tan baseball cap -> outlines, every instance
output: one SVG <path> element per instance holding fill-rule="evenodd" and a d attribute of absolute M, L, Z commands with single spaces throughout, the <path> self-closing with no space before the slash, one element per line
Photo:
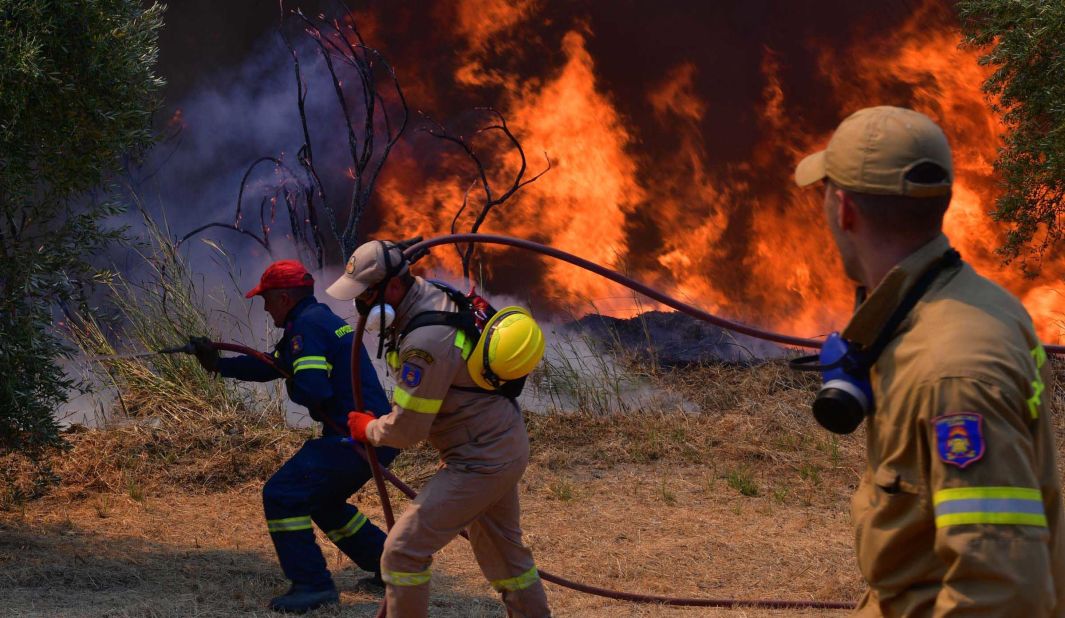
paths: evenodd
<path fill-rule="evenodd" d="M 350 257 L 346 265 L 345 273 L 325 291 L 328 295 L 341 300 L 351 300 L 361 295 L 368 289 L 381 283 L 386 278 L 389 263 L 394 270 L 393 276 L 408 272 L 408 267 L 400 249 L 391 241 L 370 241 L 358 247 Z M 389 254 L 386 261 L 386 250 Z"/>
<path fill-rule="evenodd" d="M 806 156 L 795 169 L 795 181 L 800 186 L 807 186 L 827 178 L 844 189 L 860 193 L 925 197 L 944 195 L 950 192 L 954 175 L 951 151 L 945 135 L 938 125 L 925 115 L 909 109 L 887 106 L 879 106 L 859 110 L 844 120 L 836 129 L 825 150 Z M 905 178 L 908 173 L 923 162 L 935 164 L 947 172 L 946 180 L 930 184 L 913 182 Z"/>

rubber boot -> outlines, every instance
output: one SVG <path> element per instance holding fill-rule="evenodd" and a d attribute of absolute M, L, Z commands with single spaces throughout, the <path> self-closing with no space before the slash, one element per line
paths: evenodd
<path fill-rule="evenodd" d="M 300 584 L 293 584 L 285 594 L 272 599 L 269 604 L 269 609 L 279 612 L 301 614 L 328 605 L 334 605 L 339 603 L 339 595 L 334 585 L 324 589 L 316 589 Z"/>

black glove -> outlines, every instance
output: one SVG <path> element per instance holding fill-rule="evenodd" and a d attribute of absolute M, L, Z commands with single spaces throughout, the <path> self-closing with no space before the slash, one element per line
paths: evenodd
<path fill-rule="evenodd" d="M 211 340 L 205 337 L 190 337 L 189 341 L 193 348 L 193 353 L 203 368 L 207 371 L 213 373 L 217 373 L 217 366 L 219 358 L 219 353 Z"/>

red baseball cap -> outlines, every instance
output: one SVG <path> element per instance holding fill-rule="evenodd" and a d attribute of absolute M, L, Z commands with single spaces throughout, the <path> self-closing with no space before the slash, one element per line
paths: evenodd
<path fill-rule="evenodd" d="M 314 287 L 314 278 L 298 260 L 281 260 L 273 263 L 263 272 L 259 284 L 245 295 L 249 299 L 267 290 L 304 287 Z"/>

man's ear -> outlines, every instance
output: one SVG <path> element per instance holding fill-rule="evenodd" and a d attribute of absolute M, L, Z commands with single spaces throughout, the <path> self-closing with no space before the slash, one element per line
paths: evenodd
<path fill-rule="evenodd" d="M 841 189 L 836 189 L 837 193 L 837 220 L 842 231 L 853 232 L 857 223 L 858 213 L 858 208 L 856 203 Z"/>

